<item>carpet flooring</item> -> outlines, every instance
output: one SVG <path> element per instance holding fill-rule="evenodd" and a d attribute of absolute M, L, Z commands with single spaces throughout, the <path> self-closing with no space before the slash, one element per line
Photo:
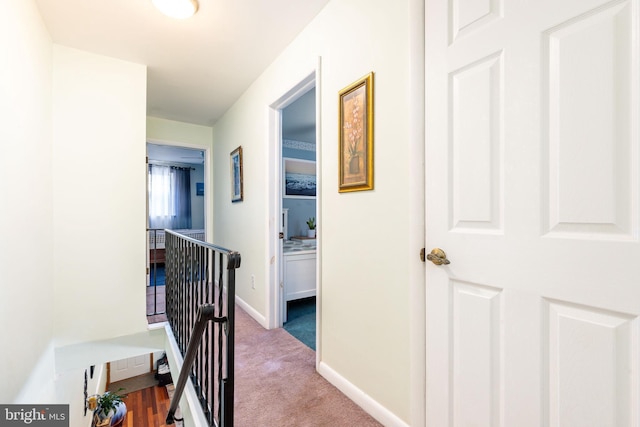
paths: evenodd
<path fill-rule="evenodd" d="M 160 265 L 154 266 L 152 263 L 150 266 L 150 286 L 165 286 L 165 269 L 164 265 Z"/>
<path fill-rule="evenodd" d="M 107 391 L 115 392 L 118 394 L 122 395 L 147 388 L 152 387 L 158 384 L 158 382 L 155 378 L 153 372 L 149 372 L 151 373 L 141 375 L 134 377 L 111 383 L 107 388 Z"/>
<path fill-rule="evenodd" d="M 287 321 L 283 326 L 285 330 L 313 350 L 316 351 L 316 297 L 312 297 L 288 302 L 287 315 Z"/>
<path fill-rule="evenodd" d="M 315 365 L 315 352 L 281 328 L 266 330 L 240 308 L 236 308 L 235 365 L 235 384 L 234 427 L 355 427 L 381 427 L 379 423 L 316 372 Z"/>
<path fill-rule="evenodd" d="M 165 265 L 163 264 L 157 265 L 154 267 L 152 263 L 149 268 L 150 274 L 150 280 L 149 287 L 158 286 L 165 286 L 166 282 Z M 196 272 L 193 280 L 197 280 L 198 275 Z M 205 274 L 204 268 L 201 274 Z"/>

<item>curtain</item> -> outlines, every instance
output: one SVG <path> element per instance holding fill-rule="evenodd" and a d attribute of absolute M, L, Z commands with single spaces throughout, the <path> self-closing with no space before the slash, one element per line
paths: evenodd
<path fill-rule="evenodd" d="M 149 164 L 149 228 L 174 229 L 188 229 L 192 227 L 191 208 L 191 198 L 190 169 L 171 166 Z"/>

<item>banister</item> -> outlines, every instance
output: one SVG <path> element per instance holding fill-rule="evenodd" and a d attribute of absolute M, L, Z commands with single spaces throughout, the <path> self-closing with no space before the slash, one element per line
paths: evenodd
<path fill-rule="evenodd" d="M 203 304 L 198 309 L 197 316 L 183 363 L 168 413 L 166 420 L 166 424 L 172 424 L 176 421 L 182 421 L 182 419 L 175 419 L 175 413 L 187 381 L 190 377 L 190 373 L 192 369 L 198 349 L 200 345 L 203 333 L 208 322 L 213 321 L 217 323 L 227 323 L 227 317 L 215 317 L 215 306 L 212 304 Z"/>
<path fill-rule="evenodd" d="M 204 415 L 210 426 L 223 427 L 233 427 L 234 379 L 235 282 L 236 269 L 240 267 L 241 258 L 239 253 L 165 229 L 166 237 L 166 285 L 167 317 L 179 348 L 184 357 L 166 420 L 168 425 L 181 420 L 175 417 L 187 380 L 191 379 Z M 226 267 L 226 281 L 223 271 Z"/>

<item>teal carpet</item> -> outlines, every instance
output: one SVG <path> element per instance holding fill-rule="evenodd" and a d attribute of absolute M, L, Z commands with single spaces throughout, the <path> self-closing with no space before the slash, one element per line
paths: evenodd
<path fill-rule="evenodd" d="M 150 282 L 149 286 L 166 286 L 165 275 L 165 265 L 163 264 L 155 266 L 152 263 L 149 268 L 150 274 Z M 193 278 L 194 280 L 198 280 L 198 274 L 196 273 Z M 203 277 L 207 275 L 203 267 L 202 273 Z"/>
<path fill-rule="evenodd" d="M 285 330 L 310 348 L 315 351 L 316 337 L 316 297 L 312 297 L 288 302 L 288 321 L 283 325 Z"/>
<path fill-rule="evenodd" d="M 165 269 L 164 265 L 160 265 L 154 266 L 152 263 L 150 266 L 150 286 L 165 286 Z"/>

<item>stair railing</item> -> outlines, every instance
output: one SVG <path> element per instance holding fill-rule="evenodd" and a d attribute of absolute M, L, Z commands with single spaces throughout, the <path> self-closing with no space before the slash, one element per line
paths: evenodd
<path fill-rule="evenodd" d="M 166 230 L 166 295 L 167 317 L 184 360 L 166 420 L 167 425 L 180 420 L 175 416 L 178 405 L 188 379 L 191 379 L 205 416 L 210 426 L 223 427 L 233 427 L 234 377 L 235 284 L 235 271 L 240 265 L 240 253 Z"/>

